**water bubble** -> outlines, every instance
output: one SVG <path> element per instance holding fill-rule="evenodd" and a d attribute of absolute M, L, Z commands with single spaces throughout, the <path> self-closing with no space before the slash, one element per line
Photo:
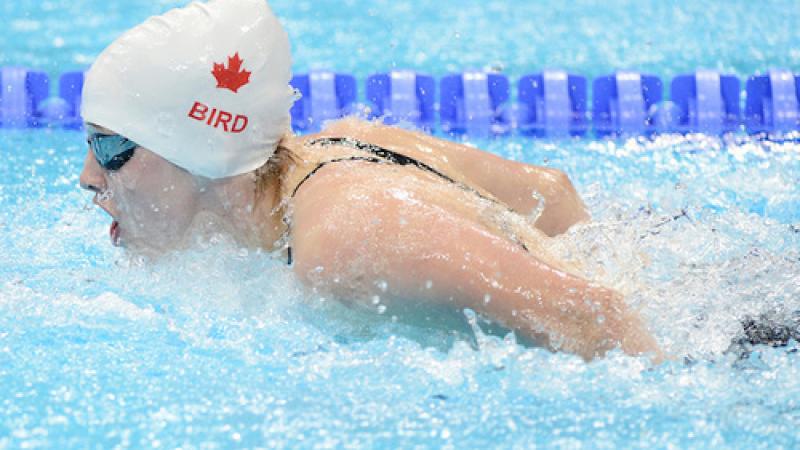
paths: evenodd
<path fill-rule="evenodd" d="M 473 324 L 475 324 L 477 319 L 476 312 L 469 308 L 463 308 L 463 313 L 467 319 L 468 323 Z"/>
<path fill-rule="evenodd" d="M 544 196 L 534 189 L 531 193 L 531 197 L 537 201 L 537 203 L 533 210 L 530 212 L 528 216 L 531 223 L 537 222 L 543 213 L 545 208 L 546 204 Z"/>
<path fill-rule="evenodd" d="M 106 189 L 100 193 L 97 199 L 98 202 L 101 203 L 106 202 L 114 198 L 114 194 L 112 190 L 110 189 Z"/>
<path fill-rule="evenodd" d="M 508 428 L 513 432 L 516 432 L 518 428 L 515 421 L 511 418 L 508 418 L 507 423 Z"/>
<path fill-rule="evenodd" d="M 298 101 L 296 100 L 300 100 L 303 96 L 300 90 L 295 88 L 293 91 L 293 100 Z"/>

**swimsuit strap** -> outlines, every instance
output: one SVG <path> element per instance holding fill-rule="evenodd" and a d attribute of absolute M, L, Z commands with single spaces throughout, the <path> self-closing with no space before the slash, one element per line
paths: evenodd
<path fill-rule="evenodd" d="M 391 163 L 403 166 L 411 165 L 434 174 L 447 181 L 456 184 L 460 184 L 455 180 L 432 167 L 422 162 L 407 156 L 373 144 L 363 142 L 350 138 L 335 137 L 333 138 L 319 138 L 306 143 L 307 146 L 318 145 L 322 147 L 337 146 L 342 146 L 365 152 L 371 153 L 377 157 L 355 157 L 341 158 L 322 162 L 303 179 L 295 188 L 292 194 L 292 198 L 304 182 L 326 164 L 335 162 L 351 160 L 359 160 L 378 163 L 383 162 Z"/>
<path fill-rule="evenodd" d="M 322 147 L 337 146 L 342 146 L 370 153 L 376 156 L 359 156 L 345 157 L 322 161 L 299 182 L 292 191 L 291 197 L 293 198 L 304 183 L 322 168 L 329 164 L 346 161 L 362 161 L 376 163 L 389 163 L 404 166 L 413 166 L 433 174 L 444 180 L 456 185 L 465 190 L 472 192 L 481 198 L 499 204 L 497 200 L 483 194 L 474 188 L 443 173 L 429 165 L 410 157 L 376 145 L 345 137 L 331 137 L 329 138 L 320 138 L 307 142 L 306 146 L 318 145 Z M 287 246 L 288 258 L 287 264 L 291 265 L 293 261 L 291 246 Z M 528 252 L 528 249 L 524 243 L 514 238 L 515 242 Z M 290 222 L 284 218 L 284 222 L 287 226 L 286 234 L 290 234 Z M 504 205 L 509 211 L 515 211 Z"/>
<path fill-rule="evenodd" d="M 294 189 L 292 196 L 296 193 L 299 187 L 313 174 L 323 166 L 328 163 L 350 160 L 361 160 L 378 163 L 383 162 L 393 163 L 398 165 L 405 166 L 410 165 L 433 174 L 442 179 L 474 193 L 483 199 L 498 203 L 495 199 L 486 196 L 474 188 L 462 182 L 458 181 L 425 163 L 400 153 L 369 143 L 346 137 L 334 137 L 332 138 L 319 138 L 306 143 L 307 146 L 319 145 L 323 147 L 334 146 L 342 146 L 371 153 L 380 158 L 358 157 L 343 158 L 322 162 L 303 179 Z"/>
<path fill-rule="evenodd" d="M 298 191 L 301 186 L 312 176 L 323 167 L 328 164 L 345 161 L 350 161 L 354 160 L 359 161 L 364 161 L 378 163 L 385 162 L 379 158 L 371 157 L 359 157 L 355 156 L 353 157 L 347 157 L 328 160 L 321 162 L 311 171 L 297 184 L 292 192 L 291 197 L 293 198 Z"/>

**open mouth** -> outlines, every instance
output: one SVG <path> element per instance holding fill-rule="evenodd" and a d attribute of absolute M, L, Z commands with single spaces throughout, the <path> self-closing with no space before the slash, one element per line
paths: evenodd
<path fill-rule="evenodd" d="M 112 245 L 119 246 L 120 242 L 120 236 L 119 221 L 114 220 L 110 226 L 109 233 Z"/>

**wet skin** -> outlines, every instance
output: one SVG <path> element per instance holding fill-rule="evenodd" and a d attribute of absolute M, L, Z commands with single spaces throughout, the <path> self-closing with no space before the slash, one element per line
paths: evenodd
<path fill-rule="evenodd" d="M 319 292 L 372 304 L 377 297 L 384 308 L 402 311 L 410 302 L 471 309 L 554 350 L 565 350 L 590 359 L 618 346 L 628 354 L 650 353 L 659 360 L 661 351 L 637 314 L 629 309 L 620 294 L 581 278 L 578 272 L 544 252 L 542 241 L 589 217 L 568 178 L 560 171 L 508 161 L 479 150 L 416 133 L 350 120 L 337 122 L 318 135 L 286 138 L 282 144 L 294 152 L 296 161 L 283 168 L 281 179 L 268 188 L 269 195 L 255 196 L 252 173 L 213 181 L 194 176 L 144 149 L 138 149 L 132 160 L 116 173 L 102 170 L 89 152 L 81 176 L 81 185 L 97 193 L 95 202 L 120 222 L 120 240 L 134 251 L 154 253 L 184 246 L 187 234 L 202 222 L 204 232 L 226 231 L 244 245 L 273 249 L 285 230 L 282 219 L 286 214 L 292 226 L 290 238 L 298 277 Z M 349 137 L 383 146 L 419 160 L 497 200 L 493 203 L 412 167 L 355 162 L 332 163 L 317 172 L 290 198 L 295 185 L 322 160 L 353 154 L 352 149 L 331 147 L 323 150 L 304 144 L 321 136 Z M 524 215 L 535 209 L 543 197 L 545 206 L 534 227 Z M 530 253 L 509 238 L 509 232 L 525 243 Z M 508 213 L 509 208 L 521 214 Z"/>

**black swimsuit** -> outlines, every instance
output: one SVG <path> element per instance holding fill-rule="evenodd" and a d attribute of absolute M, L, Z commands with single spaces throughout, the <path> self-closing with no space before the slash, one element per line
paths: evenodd
<path fill-rule="evenodd" d="M 404 166 L 412 166 L 433 174 L 442 179 L 474 193 L 482 199 L 497 203 L 495 199 L 488 197 L 467 184 L 457 181 L 427 164 L 410 157 L 376 145 L 359 141 L 351 138 L 336 137 L 334 138 L 324 138 L 316 139 L 305 144 L 306 146 L 319 145 L 323 147 L 334 146 L 342 146 L 370 153 L 375 156 L 355 156 L 339 158 L 321 162 L 298 183 L 292 192 L 291 197 L 293 198 L 303 184 L 320 169 L 329 164 L 346 161 L 363 161 L 382 164 L 394 164 Z M 288 265 L 293 263 L 291 246 L 287 246 L 288 258 Z M 523 242 L 516 241 L 524 250 L 529 251 Z M 512 208 L 504 207 L 513 212 Z M 286 222 L 288 228 L 290 223 Z"/>

